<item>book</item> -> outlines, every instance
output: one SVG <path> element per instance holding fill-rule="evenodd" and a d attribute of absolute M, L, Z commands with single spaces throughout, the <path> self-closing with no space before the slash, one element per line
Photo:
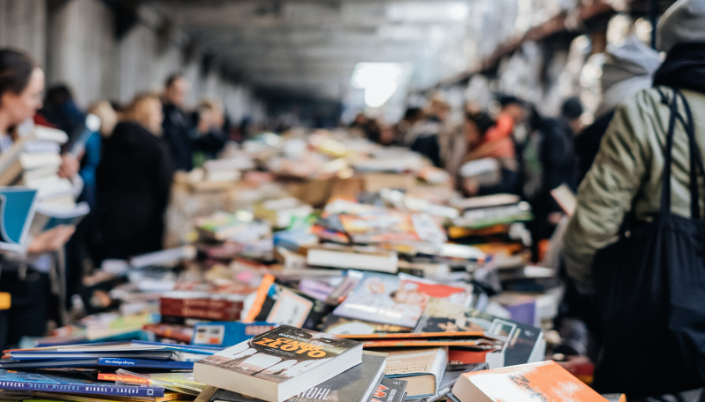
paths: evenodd
<path fill-rule="evenodd" d="M 142 384 L 142 381 L 146 381 L 150 386 L 162 387 L 167 390 L 184 394 L 196 396 L 202 393 L 207 386 L 194 380 L 193 376 L 193 372 L 159 373 L 137 373 L 124 369 L 119 369 L 114 373 L 120 376 L 125 384 Z"/>
<path fill-rule="evenodd" d="M 170 351 L 136 351 L 114 352 L 88 352 L 82 351 L 76 352 L 44 350 L 46 351 L 14 351 L 9 354 L 13 360 L 50 360 L 54 359 L 75 360 L 79 360 L 93 358 L 136 358 L 147 359 L 168 360 L 174 357 L 174 352 Z"/>
<path fill-rule="evenodd" d="M 125 383 L 137 385 L 149 385 L 150 383 L 149 379 L 135 376 L 117 374 L 113 373 L 99 373 L 97 377 L 98 380 Z"/>
<path fill-rule="evenodd" d="M 440 383 L 446 370 L 448 351 L 446 347 L 436 347 L 438 348 L 392 351 L 387 354 L 387 367 L 385 371 L 386 376 L 392 378 L 400 378 L 408 382 L 406 391 L 409 398 L 419 398 L 433 395 L 437 393 L 439 389 Z"/>
<path fill-rule="evenodd" d="M 373 248 L 361 247 L 349 247 L 337 245 L 327 244 L 322 246 L 308 248 L 306 259 L 308 265 L 336 268 L 349 269 L 355 269 L 380 272 L 397 273 L 397 268 L 398 258 L 396 253 Z"/>
<path fill-rule="evenodd" d="M 406 393 L 407 381 L 385 377 L 378 386 L 377 389 L 370 400 L 370 402 L 400 402 L 405 399 Z"/>
<path fill-rule="evenodd" d="M 178 401 L 184 397 L 182 394 L 173 392 L 164 392 L 164 396 L 158 397 L 109 396 L 101 395 L 83 395 L 68 393 L 32 391 L 32 395 L 36 397 L 47 398 L 52 398 L 52 400 L 82 402 L 165 402 Z"/>
<path fill-rule="evenodd" d="M 144 387 L 115 385 L 64 376 L 43 374 L 24 372 L 11 372 L 7 370 L 0 370 L 0 389 L 9 390 L 41 391 L 62 393 L 83 394 L 129 397 L 159 397 L 164 396 L 164 388 L 154 387 Z"/>
<path fill-rule="evenodd" d="M 366 321 L 346 318 L 338 316 L 334 314 L 330 314 L 325 318 L 320 331 L 334 335 L 355 334 L 391 333 L 407 333 L 412 331 L 412 328 L 398 326 L 394 325 L 377 323 Z"/>
<path fill-rule="evenodd" d="M 210 323 L 199 323 L 194 326 L 193 331 L 194 335 L 191 341 L 192 345 L 203 345 L 228 347 L 238 344 L 254 337 L 273 330 L 277 325 L 273 323 L 265 322 L 241 323 L 243 322 L 212 322 Z"/>
<path fill-rule="evenodd" d="M 377 390 L 384 373 L 386 359 L 384 354 L 365 352 L 362 358 L 362 364 L 358 365 L 323 383 L 302 392 L 287 400 L 287 402 L 343 402 L 368 402 Z M 210 402 L 239 402 L 249 401 L 263 402 L 234 392 L 220 390 L 212 397 Z"/>
<path fill-rule="evenodd" d="M 450 206 L 461 210 L 476 209 L 505 206 L 518 204 L 521 200 L 519 196 L 511 194 L 495 194 L 497 195 L 482 196 L 463 199 L 454 199 L 450 200 Z"/>
<path fill-rule="evenodd" d="M 194 380 L 209 385 L 270 401 L 282 402 L 361 363 L 362 359 L 362 343 L 340 338 L 317 332 L 284 325 L 280 327 L 199 361 L 194 366 Z"/>
<path fill-rule="evenodd" d="M 25 247 L 25 241 L 32 221 L 36 211 L 37 191 L 20 187 L 0 187 L 0 250 L 13 251 L 21 252 Z"/>
<path fill-rule="evenodd" d="M 490 350 L 501 349 L 504 342 L 488 336 L 483 332 L 442 332 L 440 333 L 411 333 L 389 334 L 359 334 L 339 335 L 341 338 L 357 340 L 363 342 L 364 349 L 377 348 L 397 348 L 449 346 L 461 347 L 465 349 Z"/>
<path fill-rule="evenodd" d="M 61 166 L 62 162 L 61 156 L 57 153 L 51 152 L 43 152 L 41 153 L 23 153 L 19 155 L 20 164 L 24 170 L 30 170 L 44 168 L 52 168 Z"/>
<path fill-rule="evenodd" d="M 175 370 L 193 370 L 193 362 L 187 362 L 164 360 L 131 359 L 119 358 L 93 358 L 91 359 L 80 359 L 68 360 L 64 359 L 35 361 L 31 360 L 27 361 L 14 361 L 0 360 L 0 369 L 13 370 L 21 370 L 60 367 L 111 367 L 166 371 Z"/>
<path fill-rule="evenodd" d="M 494 337 L 505 341 L 504 365 L 509 366 L 539 361 L 543 358 L 545 347 L 544 333 L 540 328 L 510 320 L 499 318 L 487 313 L 481 312 L 468 307 L 463 307 L 438 299 L 431 299 L 428 304 L 414 331 L 418 333 L 428 332 L 432 333 L 441 332 L 459 332 L 463 331 L 472 332 L 483 331 Z"/>
<path fill-rule="evenodd" d="M 62 145 L 68 142 L 69 138 L 67 133 L 61 130 L 49 127 L 36 125 L 31 137 L 38 141 L 43 141 L 54 142 L 58 144 Z"/>
<path fill-rule="evenodd" d="M 576 208 L 577 202 L 576 196 L 568 186 L 563 184 L 558 187 L 550 191 L 551 195 L 565 213 L 570 217 L 572 217 Z"/>
<path fill-rule="evenodd" d="M 174 265 L 183 260 L 192 259 L 196 257 L 196 249 L 192 246 L 185 246 L 154 252 L 131 257 L 129 261 L 132 268 L 142 268 L 152 266 Z"/>
<path fill-rule="evenodd" d="M 501 167 L 499 161 L 494 158 L 486 158 L 467 162 L 460 167 L 459 173 L 462 178 L 471 178 L 477 181 L 481 185 L 489 185 L 498 183 L 501 179 Z"/>
<path fill-rule="evenodd" d="M 51 153 L 60 154 L 61 150 L 60 145 L 54 142 L 44 141 L 29 141 L 24 144 L 24 153 Z"/>
<path fill-rule="evenodd" d="M 156 337 L 189 343 L 193 340 L 194 330 L 192 327 L 175 325 L 157 324 L 148 324 L 143 327 L 143 331 L 153 333 Z"/>
<path fill-rule="evenodd" d="M 47 206 L 40 202 L 37 207 L 35 215 L 30 228 L 30 233 L 39 233 L 53 228 L 60 225 L 76 225 L 90 212 L 90 208 L 87 202 L 83 202 L 76 204 L 70 208 L 64 208 L 51 206 Z"/>
<path fill-rule="evenodd" d="M 477 363 L 475 364 L 470 364 L 453 366 L 451 365 L 448 366 L 442 380 L 437 393 L 432 396 L 417 400 L 417 402 L 432 402 L 447 396 L 451 392 L 453 387 L 461 375 L 465 373 L 481 371 L 490 369 L 487 363 Z"/>
<path fill-rule="evenodd" d="M 456 303 L 463 306 L 469 303 L 471 297 L 469 289 L 439 284 L 419 278 L 402 274 L 396 276 L 373 273 L 367 273 L 354 291 L 334 310 L 335 314 L 344 317 L 407 327 L 415 327 L 431 297 L 439 297 L 448 299 L 452 303 Z"/>
<path fill-rule="evenodd" d="M 255 206 L 254 211 L 256 217 L 265 220 L 270 221 L 275 228 L 286 228 L 295 217 L 304 217 L 309 215 L 314 211 L 310 205 L 304 204 L 296 198 L 290 197 L 266 201 Z"/>
<path fill-rule="evenodd" d="M 453 226 L 474 229 L 479 229 L 498 225 L 509 224 L 516 222 L 531 221 L 533 217 L 530 204 L 523 202 L 519 202 L 518 204 L 506 206 L 493 207 L 489 208 L 475 209 L 466 211 L 462 217 L 453 220 Z"/>
<path fill-rule="evenodd" d="M 40 199 L 53 198 L 70 194 L 73 195 L 74 187 L 71 181 L 65 178 L 61 178 L 58 176 L 51 176 L 35 180 L 24 181 L 26 187 L 38 190 L 38 198 Z"/>
<path fill-rule="evenodd" d="M 452 389 L 453 395 L 461 402 L 481 402 L 539 400 L 549 402 L 577 401 L 588 402 L 603 402 L 607 400 L 556 363 L 552 361 L 547 361 L 492 370 L 462 374 Z"/>

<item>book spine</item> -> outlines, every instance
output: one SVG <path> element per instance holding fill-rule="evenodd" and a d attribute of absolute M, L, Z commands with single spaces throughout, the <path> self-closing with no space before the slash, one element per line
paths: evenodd
<path fill-rule="evenodd" d="M 242 309 L 244 305 L 242 301 L 221 300 L 213 299 L 186 299 L 164 298 L 160 298 L 160 305 L 201 308 L 211 308 L 222 309 L 233 308 Z"/>
<path fill-rule="evenodd" d="M 193 369 L 193 362 L 167 361 L 155 361 L 140 359 L 105 358 L 100 358 L 98 361 L 98 366 L 121 367 L 130 368 L 178 370 L 189 370 Z"/>
<path fill-rule="evenodd" d="M 179 326 L 172 327 L 167 325 L 159 325 L 151 324 L 143 326 L 143 330 L 149 332 L 154 333 L 157 337 L 170 339 L 185 342 L 190 343 L 193 336 L 193 330 L 188 330 Z"/>
<path fill-rule="evenodd" d="M 235 321 L 239 319 L 241 311 L 240 310 L 232 311 L 217 311 L 206 309 L 180 308 L 182 309 L 163 307 L 159 309 L 162 316 L 168 316 L 188 318 L 208 319 L 222 321 Z"/>
<path fill-rule="evenodd" d="M 98 380 L 105 381 L 119 382 L 124 383 L 128 383 L 138 385 L 149 385 L 150 382 L 149 379 L 135 376 L 125 375 L 121 375 L 109 373 L 98 373 Z"/>
<path fill-rule="evenodd" d="M 164 397 L 164 388 L 152 387 L 121 386 L 119 385 L 102 386 L 99 384 L 69 384 L 47 383 L 41 383 L 18 380 L 16 381 L 6 381 L 0 381 L 0 389 L 5 390 L 38 391 L 43 391 L 61 393 L 88 394 L 96 395 L 126 397 Z"/>

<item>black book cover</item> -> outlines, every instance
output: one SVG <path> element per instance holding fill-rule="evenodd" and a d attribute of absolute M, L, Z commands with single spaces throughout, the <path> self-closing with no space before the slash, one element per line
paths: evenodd
<path fill-rule="evenodd" d="M 407 381 L 403 380 L 387 378 L 385 377 L 382 381 L 377 390 L 373 395 L 370 402 L 400 402 L 404 400 L 406 395 L 405 390 L 407 385 Z"/>
<path fill-rule="evenodd" d="M 290 399 L 286 402 L 367 402 L 363 398 L 381 370 L 386 359 L 382 354 L 364 353 L 362 359 L 362 363 L 319 385 L 301 393 Z M 264 402 L 259 399 L 252 398 L 236 393 L 224 390 L 218 390 L 209 402 Z"/>

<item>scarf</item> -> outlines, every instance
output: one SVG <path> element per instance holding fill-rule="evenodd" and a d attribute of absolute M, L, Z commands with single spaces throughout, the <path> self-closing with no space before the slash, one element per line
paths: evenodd
<path fill-rule="evenodd" d="M 705 94 L 705 43 L 682 43 L 675 46 L 668 54 L 667 58 L 655 74 L 653 82 L 654 86 L 668 86 L 680 89 L 691 90 Z"/>

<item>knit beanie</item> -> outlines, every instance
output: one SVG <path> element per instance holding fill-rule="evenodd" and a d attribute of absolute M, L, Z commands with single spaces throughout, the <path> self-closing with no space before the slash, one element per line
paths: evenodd
<path fill-rule="evenodd" d="M 705 0 L 679 0 L 670 7 L 660 19 L 657 29 L 657 49 L 661 51 L 668 52 L 676 45 L 682 43 L 705 43 Z"/>

